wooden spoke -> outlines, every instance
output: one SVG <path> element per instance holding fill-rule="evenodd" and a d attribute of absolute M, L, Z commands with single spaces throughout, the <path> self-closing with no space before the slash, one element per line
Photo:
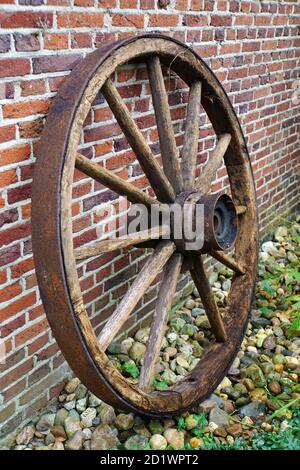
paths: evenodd
<path fill-rule="evenodd" d="M 223 252 L 222 251 L 218 251 L 212 250 L 210 254 L 217 260 L 231 269 L 238 274 L 242 274 L 241 275 L 245 274 L 245 269 L 241 266 L 238 263 Z"/>
<path fill-rule="evenodd" d="M 175 244 L 169 241 L 165 241 L 160 243 L 154 251 L 150 258 L 146 263 L 140 273 L 136 278 L 125 295 L 115 311 L 106 323 L 99 336 L 99 344 L 102 350 L 105 351 L 117 333 L 128 318 L 142 296 L 168 260 L 175 250 Z"/>
<path fill-rule="evenodd" d="M 127 197 L 130 202 L 143 204 L 149 207 L 150 205 L 155 204 L 159 204 L 159 202 L 130 183 L 117 176 L 96 163 L 91 161 L 87 158 L 81 154 L 77 154 L 75 164 L 76 168 L 106 186 L 120 195 Z"/>
<path fill-rule="evenodd" d="M 127 107 L 116 88 L 110 79 L 108 79 L 103 86 L 101 90 L 109 105 L 116 119 L 138 159 L 142 168 L 146 175 L 158 198 L 159 199 L 164 202 L 173 202 L 175 198 L 174 190 L 153 155 L 151 150 L 144 137 L 131 115 Z"/>
<path fill-rule="evenodd" d="M 94 256 L 96 256 L 102 253 L 109 252 L 127 247 L 144 242 L 145 241 L 158 239 L 163 236 L 168 234 L 170 230 L 167 225 L 162 225 L 164 226 L 157 227 L 120 237 L 116 239 L 108 239 L 101 241 L 96 242 L 92 245 L 75 249 L 75 258 L 79 260 L 88 258 Z"/>
<path fill-rule="evenodd" d="M 215 148 L 211 153 L 209 157 L 208 161 L 196 183 L 196 189 L 200 191 L 205 194 L 209 191 L 211 184 L 214 180 L 216 176 L 217 171 L 221 165 L 225 154 L 231 140 L 231 134 L 222 134 L 219 138 L 219 140 Z"/>
<path fill-rule="evenodd" d="M 204 268 L 203 261 L 201 256 L 199 256 L 191 269 L 191 273 L 192 277 L 200 296 L 201 300 L 215 337 L 218 342 L 225 342 L 227 339 L 227 335 L 225 329 L 224 324 L 219 311 L 210 285 L 208 281 L 206 273 Z"/>
<path fill-rule="evenodd" d="M 241 205 L 237 206 L 236 205 L 236 209 L 237 215 L 243 215 L 247 210 L 247 206 Z"/>
<path fill-rule="evenodd" d="M 171 308 L 173 297 L 175 293 L 183 258 L 181 254 L 174 254 L 165 267 L 163 277 L 158 296 L 153 320 L 151 326 L 149 339 L 141 371 L 139 382 L 139 387 L 146 392 L 149 391 L 152 381 L 155 369 L 155 366 L 159 355 L 167 324 L 169 312 Z"/>
<path fill-rule="evenodd" d="M 196 163 L 198 150 L 199 130 L 199 120 L 201 97 L 202 82 L 196 81 L 192 83 L 190 88 L 185 133 L 182 155 L 181 167 L 183 182 L 183 190 L 189 190 L 194 187 Z"/>
<path fill-rule="evenodd" d="M 164 170 L 167 177 L 177 194 L 182 190 L 182 179 L 181 175 L 177 149 L 172 121 L 162 71 L 159 58 L 158 56 L 153 56 L 148 59 L 147 64 L 148 72 L 157 124 L 160 143 L 160 147 Z"/>

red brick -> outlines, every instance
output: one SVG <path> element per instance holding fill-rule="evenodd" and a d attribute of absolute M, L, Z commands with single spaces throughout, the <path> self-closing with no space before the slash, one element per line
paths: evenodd
<path fill-rule="evenodd" d="M 247 25 L 252 25 L 254 21 L 254 16 L 252 15 L 241 15 L 243 16 L 239 16 L 235 17 L 235 22 L 233 23 L 237 26 L 242 25 L 242 26 Z"/>
<path fill-rule="evenodd" d="M 0 302 L 5 302 L 15 297 L 21 293 L 22 291 L 22 287 L 18 281 L 17 283 L 7 286 L 1 290 L 0 291 Z"/>
<path fill-rule="evenodd" d="M 8 192 L 8 202 L 11 204 L 28 199 L 31 197 L 31 184 L 28 184 L 12 189 L 11 188 Z"/>
<path fill-rule="evenodd" d="M 35 79 L 37 80 L 32 80 L 22 81 L 20 84 L 21 90 L 21 94 L 22 96 L 26 96 L 44 94 L 46 91 L 45 81 L 42 79 Z"/>
<path fill-rule="evenodd" d="M 7 125 L 9 126 L 4 126 L 0 127 L 0 143 L 7 142 L 11 140 L 15 139 L 16 131 L 16 127 L 13 125 Z"/>
<path fill-rule="evenodd" d="M 8 34 L 3 34 L 1 35 L 0 36 L 0 53 L 4 53 L 9 51 L 11 46 L 10 43 L 10 35 Z"/>
<path fill-rule="evenodd" d="M 43 335 L 36 339 L 28 345 L 28 354 L 29 356 L 33 354 L 47 344 L 49 340 L 49 336 L 48 333 L 43 334 Z"/>
<path fill-rule="evenodd" d="M 94 6 L 94 0 L 74 0 L 74 5 L 77 6 Z"/>
<path fill-rule="evenodd" d="M 0 28 L 14 28 L 12 29 L 20 28 L 37 28 L 39 29 L 44 27 L 48 28 L 53 25 L 53 13 L 48 13 L 38 12 L 26 11 L 26 14 L 20 11 L 18 12 L 0 12 Z"/>
<path fill-rule="evenodd" d="M 232 16 L 230 15 L 212 15 L 211 18 L 211 25 L 214 26 L 231 26 L 232 22 Z"/>
<path fill-rule="evenodd" d="M 32 101 L 28 102 L 10 103 L 3 106 L 3 114 L 5 118 L 17 118 L 29 116 L 33 114 L 43 114 L 47 113 L 50 105 L 50 101 L 46 99 L 42 99 L 40 100 Z"/>
<path fill-rule="evenodd" d="M 15 47 L 17 51 L 23 51 L 21 52 L 32 51 L 36 51 L 40 49 L 40 44 L 39 37 L 38 33 L 26 34 L 17 33 L 14 35 L 15 43 Z"/>
<path fill-rule="evenodd" d="M 27 222 L 16 226 L 12 228 L 8 228 L 4 230 L 1 230 L 0 235 L 0 244 L 3 245 L 7 245 L 13 242 L 14 241 L 27 237 L 30 233 L 31 229 L 29 223 Z"/>
<path fill-rule="evenodd" d="M 17 179 L 16 170 L 9 170 L 5 172 L 2 172 L 0 175 L 0 188 L 3 188 L 8 186 L 17 181 Z M 1 225 L 1 214 L 0 216 L 0 227 Z"/>
<path fill-rule="evenodd" d="M 184 24 L 189 27 L 193 27 L 206 26 L 208 23 L 208 17 L 204 15 L 200 15 L 198 14 L 196 15 L 185 15 L 184 18 Z"/>
<path fill-rule="evenodd" d="M 0 284 L 4 284 L 7 280 L 7 272 L 6 270 L 2 270 L 1 272 L 0 270 Z"/>
<path fill-rule="evenodd" d="M 40 118 L 33 121 L 29 121 L 23 122 L 19 124 L 20 137 L 26 139 L 39 137 L 42 131 L 44 126 L 44 122 L 42 118 Z"/>
<path fill-rule="evenodd" d="M 74 28 L 87 27 L 89 28 L 102 27 L 104 23 L 104 17 L 103 13 L 71 12 L 69 13 L 58 13 L 58 27 L 65 28 Z"/>
<path fill-rule="evenodd" d="M 0 166 L 8 165 L 13 163 L 17 163 L 25 160 L 29 158 L 31 150 L 29 144 L 22 144 L 6 149 L 0 150 Z"/>
<path fill-rule="evenodd" d="M 8 372 L 4 375 L 4 374 L 1 375 L 0 382 L 0 388 L 4 390 L 4 386 L 9 386 L 7 385 L 11 384 L 17 380 L 21 377 L 24 376 L 32 369 L 33 365 L 33 360 L 34 359 L 30 358 L 19 365 L 12 370 Z"/>
<path fill-rule="evenodd" d="M 5 421 L 13 415 L 16 409 L 15 402 L 11 403 L 8 406 L 4 406 L 0 412 L 0 422 L 4 422 Z"/>
<path fill-rule="evenodd" d="M 44 319 L 38 322 L 17 334 L 16 333 L 15 340 L 16 347 L 23 345 L 37 336 L 49 326 L 46 318 L 44 318 Z"/>
<path fill-rule="evenodd" d="M 0 59 L 0 77 L 19 76 L 21 76 L 30 73 L 30 60 L 26 58 L 3 58 L 5 59 Z"/>
<path fill-rule="evenodd" d="M 11 321 L 10 321 L 4 325 L 0 325 L 0 334 L 2 338 L 4 338 L 10 335 L 16 331 L 19 328 L 23 327 L 25 324 L 25 314 L 21 314 L 23 315 L 20 315 L 16 318 Z M 3 320 L 7 320 L 9 317 L 7 318 L 6 319 L 4 315 Z M 2 310 L 3 311 L 7 309 Z"/>
<path fill-rule="evenodd" d="M 213 45 L 209 46 L 196 46 L 195 49 L 199 54 L 202 57 L 209 57 L 213 56 L 217 54 L 217 46 Z"/>
<path fill-rule="evenodd" d="M 88 48 L 92 47 L 92 35 L 89 33 L 81 32 L 83 33 L 75 33 L 72 35 L 72 39 L 71 42 L 72 48 Z"/>
<path fill-rule="evenodd" d="M 6 248 L 1 248 L 0 251 L 0 266 L 6 265 L 11 263 L 20 257 L 20 246 L 19 244 Z"/>
<path fill-rule="evenodd" d="M 3 391 L 3 394 L 6 402 L 7 402 L 11 399 L 14 398 L 26 389 L 26 379 L 21 379 L 15 384 Z"/>
<path fill-rule="evenodd" d="M 170 27 L 177 26 L 178 24 L 179 19 L 178 15 L 174 14 L 153 14 L 149 15 L 149 22 L 148 26 L 153 27 Z"/>
<path fill-rule="evenodd" d="M 261 47 L 261 43 L 259 42 L 252 42 L 248 43 L 243 43 L 242 47 L 242 51 L 245 52 L 250 52 L 259 51 Z"/>
<path fill-rule="evenodd" d="M 104 139 L 112 137 L 121 134 L 121 130 L 117 124 L 107 124 L 109 125 L 94 128 L 87 130 L 84 135 L 84 141 L 86 142 L 90 142 Z"/>
<path fill-rule="evenodd" d="M 51 56 L 49 55 L 33 59 L 33 69 L 34 73 L 38 73 L 53 72 L 63 71 L 72 69 L 81 58 L 80 54 L 68 54 L 62 55 Z"/>
<path fill-rule="evenodd" d="M 47 49 L 54 50 L 63 49 L 67 49 L 68 47 L 68 35 L 65 33 L 49 33 L 44 35 L 44 48 Z"/>
<path fill-rule="evenodd" d="M 9 224 L 17 221 L 19 216 L 18 215 L 18 209 L 16 208 L 2 212 L 0 215 L 0 228 L 2 228 L 5 224 Z"/>
<path fill-rule="evenodd" d="M 12 277 L 14 278 L 18 278 L 24 275 L 25 273 L 34 269 L 34 261 L 32 257 L 21 261 L 13 266 L 11 268 Z"/>
<path fill-rule="evenodd" d="M 157 0 L 140 0 L 140 8 L 144 10 L 151 10 L 155 9 L 156 1 Z"/>
<path fill-rule="evenodd" d="M 55 77 L 49 78 L 48 82 L 49 82 L 50 91 L 53 92 L 57 91 L 64 80 L 65 77 L 58 76 L 60 77 Z"/>
<path fill-rule="evenodd" d="M 4 321 L 20 312 L 24 311 L 26 310 L 36 302 L 36 294 L 35 292 L 31 292 L 10 303 L 7 307 L 3 308 L 1 314 L 1 320 Z"/>
<path fill-rule="evenodd" d="M 139 28 L 143 28 L 144 26 L 144 16 L 141 14 L 120 14 L 116 13 L 111 15 L 111 19 L 113 27 L 114 26 L 124 27 Z"/>

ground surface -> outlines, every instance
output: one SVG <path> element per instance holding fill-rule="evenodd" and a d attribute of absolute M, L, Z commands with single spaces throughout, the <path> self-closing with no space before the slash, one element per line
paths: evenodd
<path fill-rule="evenodd" d="M 104 449 L 124 448 L 132 450 L 141 449 L 157 450 L 174 449 L 300 449 L 300 387 L 298 383 L 299 374 L 300 330 L 300 274 L 299 270 L 300 244 L 300 216 L 277 228 L 274 233 L 261 247 L 256 302 L 242 346 L 229 372 L 213 395 L 196 409 L 194 413 L 187 413 L 175 419 L 151 420 L 119 412 L 89 393 L 76 377 L 67 383 L 56 404 L 52 405 L 17 435 L 14 449 L 51 449 L 55 450 Z M 196 292 L 171 316 L 153 386 L 162 391 L 189 372 L 200 359 L 211 336 L 208 322 Z M 108 349 L 112 359 L 124 375 L 136 381 L 150 330 L 146 328 L 137 332 L 134 339 L 128 338 L 121 343 L 115 343 Z M 213 272 L 210 281 L 221 308 L 225 306 L 227 294 L 230 287 L 230 271 L 224 268 L 219 273 Z"/>

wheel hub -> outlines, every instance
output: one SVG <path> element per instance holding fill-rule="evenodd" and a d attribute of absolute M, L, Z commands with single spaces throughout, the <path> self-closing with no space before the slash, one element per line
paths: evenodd
<path fill-rule="evenodd" d="M 173 238 L 178 250 L 185 253 L 198 254 L 210 252 L 212 250 L 222 251 L 231 248 L 234 244 L 237 236 L 238 220 L 237 212 L 231 197 L 222 192 L 206 195 L 196 192 L 180 192 L 174 204 L 179 204 L 182 209 L 182 215 L 181 219 L 182 225 L 181 230 L 178 229 L 178 219 L 175 211 L 171 220 L 171 226 Z"/>

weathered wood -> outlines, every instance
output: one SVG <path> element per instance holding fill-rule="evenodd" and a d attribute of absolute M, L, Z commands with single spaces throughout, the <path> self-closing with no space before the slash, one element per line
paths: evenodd
<path fill-rule="evenodd" d="M 175 250 L 175 246 L 173 242 L 165 241 L 159 244 L 134 281 L 120 303 L 103 328 L 99 336 L 99 344 L 102 350 L 105 351 L 117 333 L 128 318 L 142 296 Z"/>
<path fill-rule="evenodd" d="M 212 183 L 216 177 L 217 170 L 219 169 L 222 163 L 223 159 L 231 140 L 231 135 L 226 133 L 220 136 L 217 144 L 214 150 L 210 153 L 207 164 L 204 167 L 200 176 L 196 182 L 196 189 L 204 194 L 208 192 L 210 188 Z"/>
<path fill-rule="evenodd" d="M 192 278 L 195 284 L 200 296 L 201 300 L 215 337 L 218 342 L 224 342 L 227 340 L 227 336 L 222 318 L 219 311 L 210 285 L 207 277 L 203 263 L 202 257 L 199 256 L 191 269 Z"/>
<path fill-rule="evenodd" d="M 188 105 L 184 140 L 182 152 L 181 167 L 183 182 L 183 190 L 190 190 L 194 187 L 195 177 L 195 171 L 197 159 L 199 135 L 199 122 L 200 112 L 201 96 L 202 82 L 197 80 L 193 82 L 190 88 Z"/>
<path fill-rule="evenodd" d="M 122 196 L 126 196 L 130 202 L 143 204 L 149 207 L 154 204 L 159 204 L 159 201 L 150 196 L 139 189 L 132 184 L 124 180 L 98 164 L 89 160 L 88 158 L 78 153 L 77 155 L 75 164 L 76 168 L 97 181 L 106 186 L 113 191 Z"/>
<path fill-rule="evenodd" d="M 245 214 L 246 210 L 247 210 L 247 206 L 241 205 L 239 205 L 235 207 L 237 214 L 237 215 L 241 215 Z"/>
<path fill-rule="evenodd" d="M 223 252 L 221 251 L 211 250 L 211 255 L 217 260 L 231 269 L 238 274 L 242 274 L 241 275 L 245 274 L 245 269 L 237 262 Z"/>
<path fill-rule="evenodd" d="M 182 179 L 175 137 L 166 90 L 159 58 L 156 54 L 148 59 L 147 64 L 148 72 L 152 95 L 152 99 L 154 107 L 160 144 L 161 155 L 163 163 L 163 168 L 168 179 L 171 183 L 177 195 L 182 189 Z"/>
<path fill-rule="evenodd" d="M 108 239 L 100 241 L 95 242 L 90 246 L 86 246 L 78 248 L 74 250 L 75 254 L 75 258 L 78 260 L 85 259 L 94 256 L 98 256 L 99 254 L 113 251 L 128 247 L 150 240 L 156 240 L 163 236 L 167 235 L 170 231 L 170 228 L 168 226 L 164 225 L 165 226 L 155 227 L 151 229 L 142 231 L 135 233 L 130 234 L 114 239 Z"/>
<path fill-rule="evenodd" d="M 103 86 L 101 90 L 127 139 L 138 159 L 151 185 L 159 200 L 163 202 L 172 202 L 175 198 L 174 190 L 154 157 L 151 150 L 142 133 L 135 122 L 122 98 L 114 85 L 110 79 L 108 79 Z"/>
<path fill-rule="evenodd" d="M 140 375 L 139 384 L 140 389 L 147 392 L 150 389 L 155 369 L 155 366 L 160 352 L 161 346 L 164 336 L 166 330 L 169 312 L 171 308 L 173 299 L 175 293 L 183 258 L 181 254 L 174 254 L 168 262 L 165 267 L 162 281 L 156 303 L 156 305 L 150 331 L 149 339 L 146 352 L 144 357 Z"/>

